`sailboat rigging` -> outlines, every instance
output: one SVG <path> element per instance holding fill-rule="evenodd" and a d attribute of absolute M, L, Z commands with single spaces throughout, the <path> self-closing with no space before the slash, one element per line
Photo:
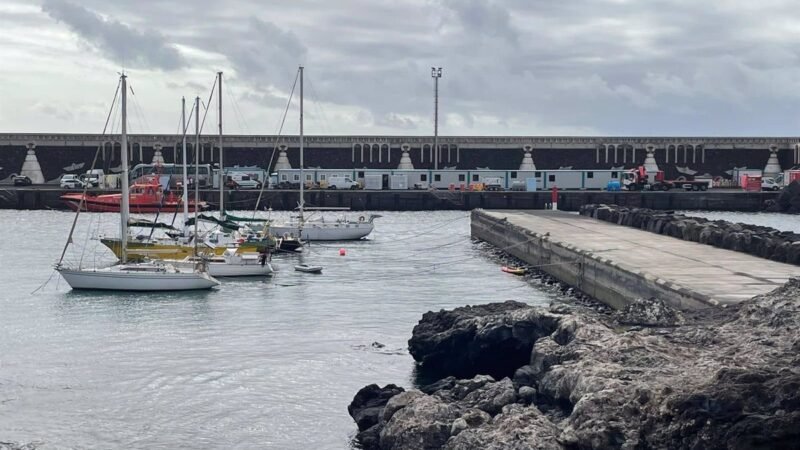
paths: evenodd
<path fill-rule="evenodd" d="M 335 241 L 344 240 L 355 240 L 363 238 L 370 234 L 374 228 L 373 220 L 381 216 L 372 214 L 367 217 L 361 216 L 358 221 L 351 221 L 345 217 L 330 219 L 324 217 L 312 218 L 306 218 L 304 214 L 305 205 L 304 196 L 304 190 L 306 181 L 304 171 L 304 92 L 303 85 L 304 67 L 300 65 L 299 70 L 300 92 L 299 115 L 300 124 L 299 135 L 300 169 L 300 197 L 297 216 L 292 218 L 287 222 L 271 225 L 271 230 L 277 235 L 296 236 L 303 240 Z"/>
<path fill-rule="evenodd" d="M 127 242 L 130 209 L 129 200 L 130 189 L 129 184 L 127 118 L 127 77 L 124 73 L 120 75 L 121 97 L 121 158 L 122 168 L 121 179 L 122 191 L 120 199 L 120 262 L 110 267 L 98 268 L 68 268 L 63 263 L 63 255 L 55 268 L 73 289 L 109 290 L 114 291 L 172 291 L 210 289 L 220 283 L 208 274 L 201 265 L 187 269 L 180 269 L 172 265 L 159 262 L 128 263 Z M 75 224 L 74 222 L 67 245 L 71 242 Z M 76 214 L 81 213 L 79 208 Z"/>

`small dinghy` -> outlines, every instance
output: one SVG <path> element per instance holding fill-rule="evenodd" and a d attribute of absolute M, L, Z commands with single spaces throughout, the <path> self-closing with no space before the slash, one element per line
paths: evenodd
<path fill-rule="evenodd" d="M 527 269 L 518 267 L 503 266 L 501 269 L 504 272 L 516 275 L 523 275 L 527 273 Z"/>
<path fill-rule="evenodd" d="M 295 270 L 298 271 L 308 273 L 321 273 L 323 268 L 320 266 L 313 266 L 306 264 L 300 264 L 295 266 Z"/>

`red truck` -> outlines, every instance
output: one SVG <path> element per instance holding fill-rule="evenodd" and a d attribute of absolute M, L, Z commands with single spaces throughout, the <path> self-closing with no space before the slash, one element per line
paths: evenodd
<path fill-rule="evenodd" d="M 666 180 L 664 176 L 664 172 L 660 170 L 653 174 L 649 174 L 642 165 L 637 168 L 629 170 L 623 173 L 623 184 L 627 190 L 642 190 L 667 191 L 674 188 L 682 188 L 686 190 L 701 191 L 707 190 L 708 186 L 708 181 L 682 180 Z"/>

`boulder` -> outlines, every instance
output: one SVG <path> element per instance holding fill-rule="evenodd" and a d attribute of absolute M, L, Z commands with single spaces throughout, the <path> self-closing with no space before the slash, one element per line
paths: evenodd
<path fill-rule="evenodd" d="M 557 427 L 535 407 L 525 407 L 516 404 L 505 407 L 499 415 L 483 426 L 466 429 L 461 431 L 447 442 L 444 449 L 449 450 L 503 450 L 507 449 L 526 450 L 562 449 L 563 447 L 558 441 L 559 431 Z"/>
<path fill-rule="evenodd" d="M 665 303 L 662 299 L 651 298 L 649 299 L 638 299 L 631 303 L 626 305 L 624 309 L 616 313 L 617 322 L 623 325 L 631 325 L 661 327 L 671 327 L 680 324 L 683 320 L 681 314 L 674 308 Z"/>
<path fill-rule="evenodd" d="M 372 384 L 360 389 L 348 407 L 348 412 L 355 422 L 358 428 L 359 432 L 364 432 L 379 424 L 385 407 L 388 401 L 394 396 L 404 392 L 404 389 L 393 384 L 389 384 L 382 388 L 376 384 Z M 373 430 L 369 435 L 375 434 L 375 430 Z"/>
<path fill-rule="evenodd" d="M 479 306 L 467 306 L 448 311 L 431 312 L 425 313 L 419 323 L 414 327 L 409 344 L 409 352 L 419 364 L 421 371 L 447 376 L 470 377 L 476 374 L 487 374 L 499 378 L 513 375 L 514 370 L 527 362 L 534 343 L 539 337 L 549 335 L 555 327 L 557 316 L 548 312 L 534 309 L 523 303 L 509 301 Z M 495 356 L 503 354 L 503 359 Z"/>

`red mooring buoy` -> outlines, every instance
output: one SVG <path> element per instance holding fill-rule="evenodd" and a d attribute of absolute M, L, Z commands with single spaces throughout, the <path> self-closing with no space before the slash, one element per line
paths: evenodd
<path fill-rule="evenodd" d="M 340 248 L 339 251 L 339 256 L 345 256 L 346 254 L 346 250 L 344 248 Z"/>

